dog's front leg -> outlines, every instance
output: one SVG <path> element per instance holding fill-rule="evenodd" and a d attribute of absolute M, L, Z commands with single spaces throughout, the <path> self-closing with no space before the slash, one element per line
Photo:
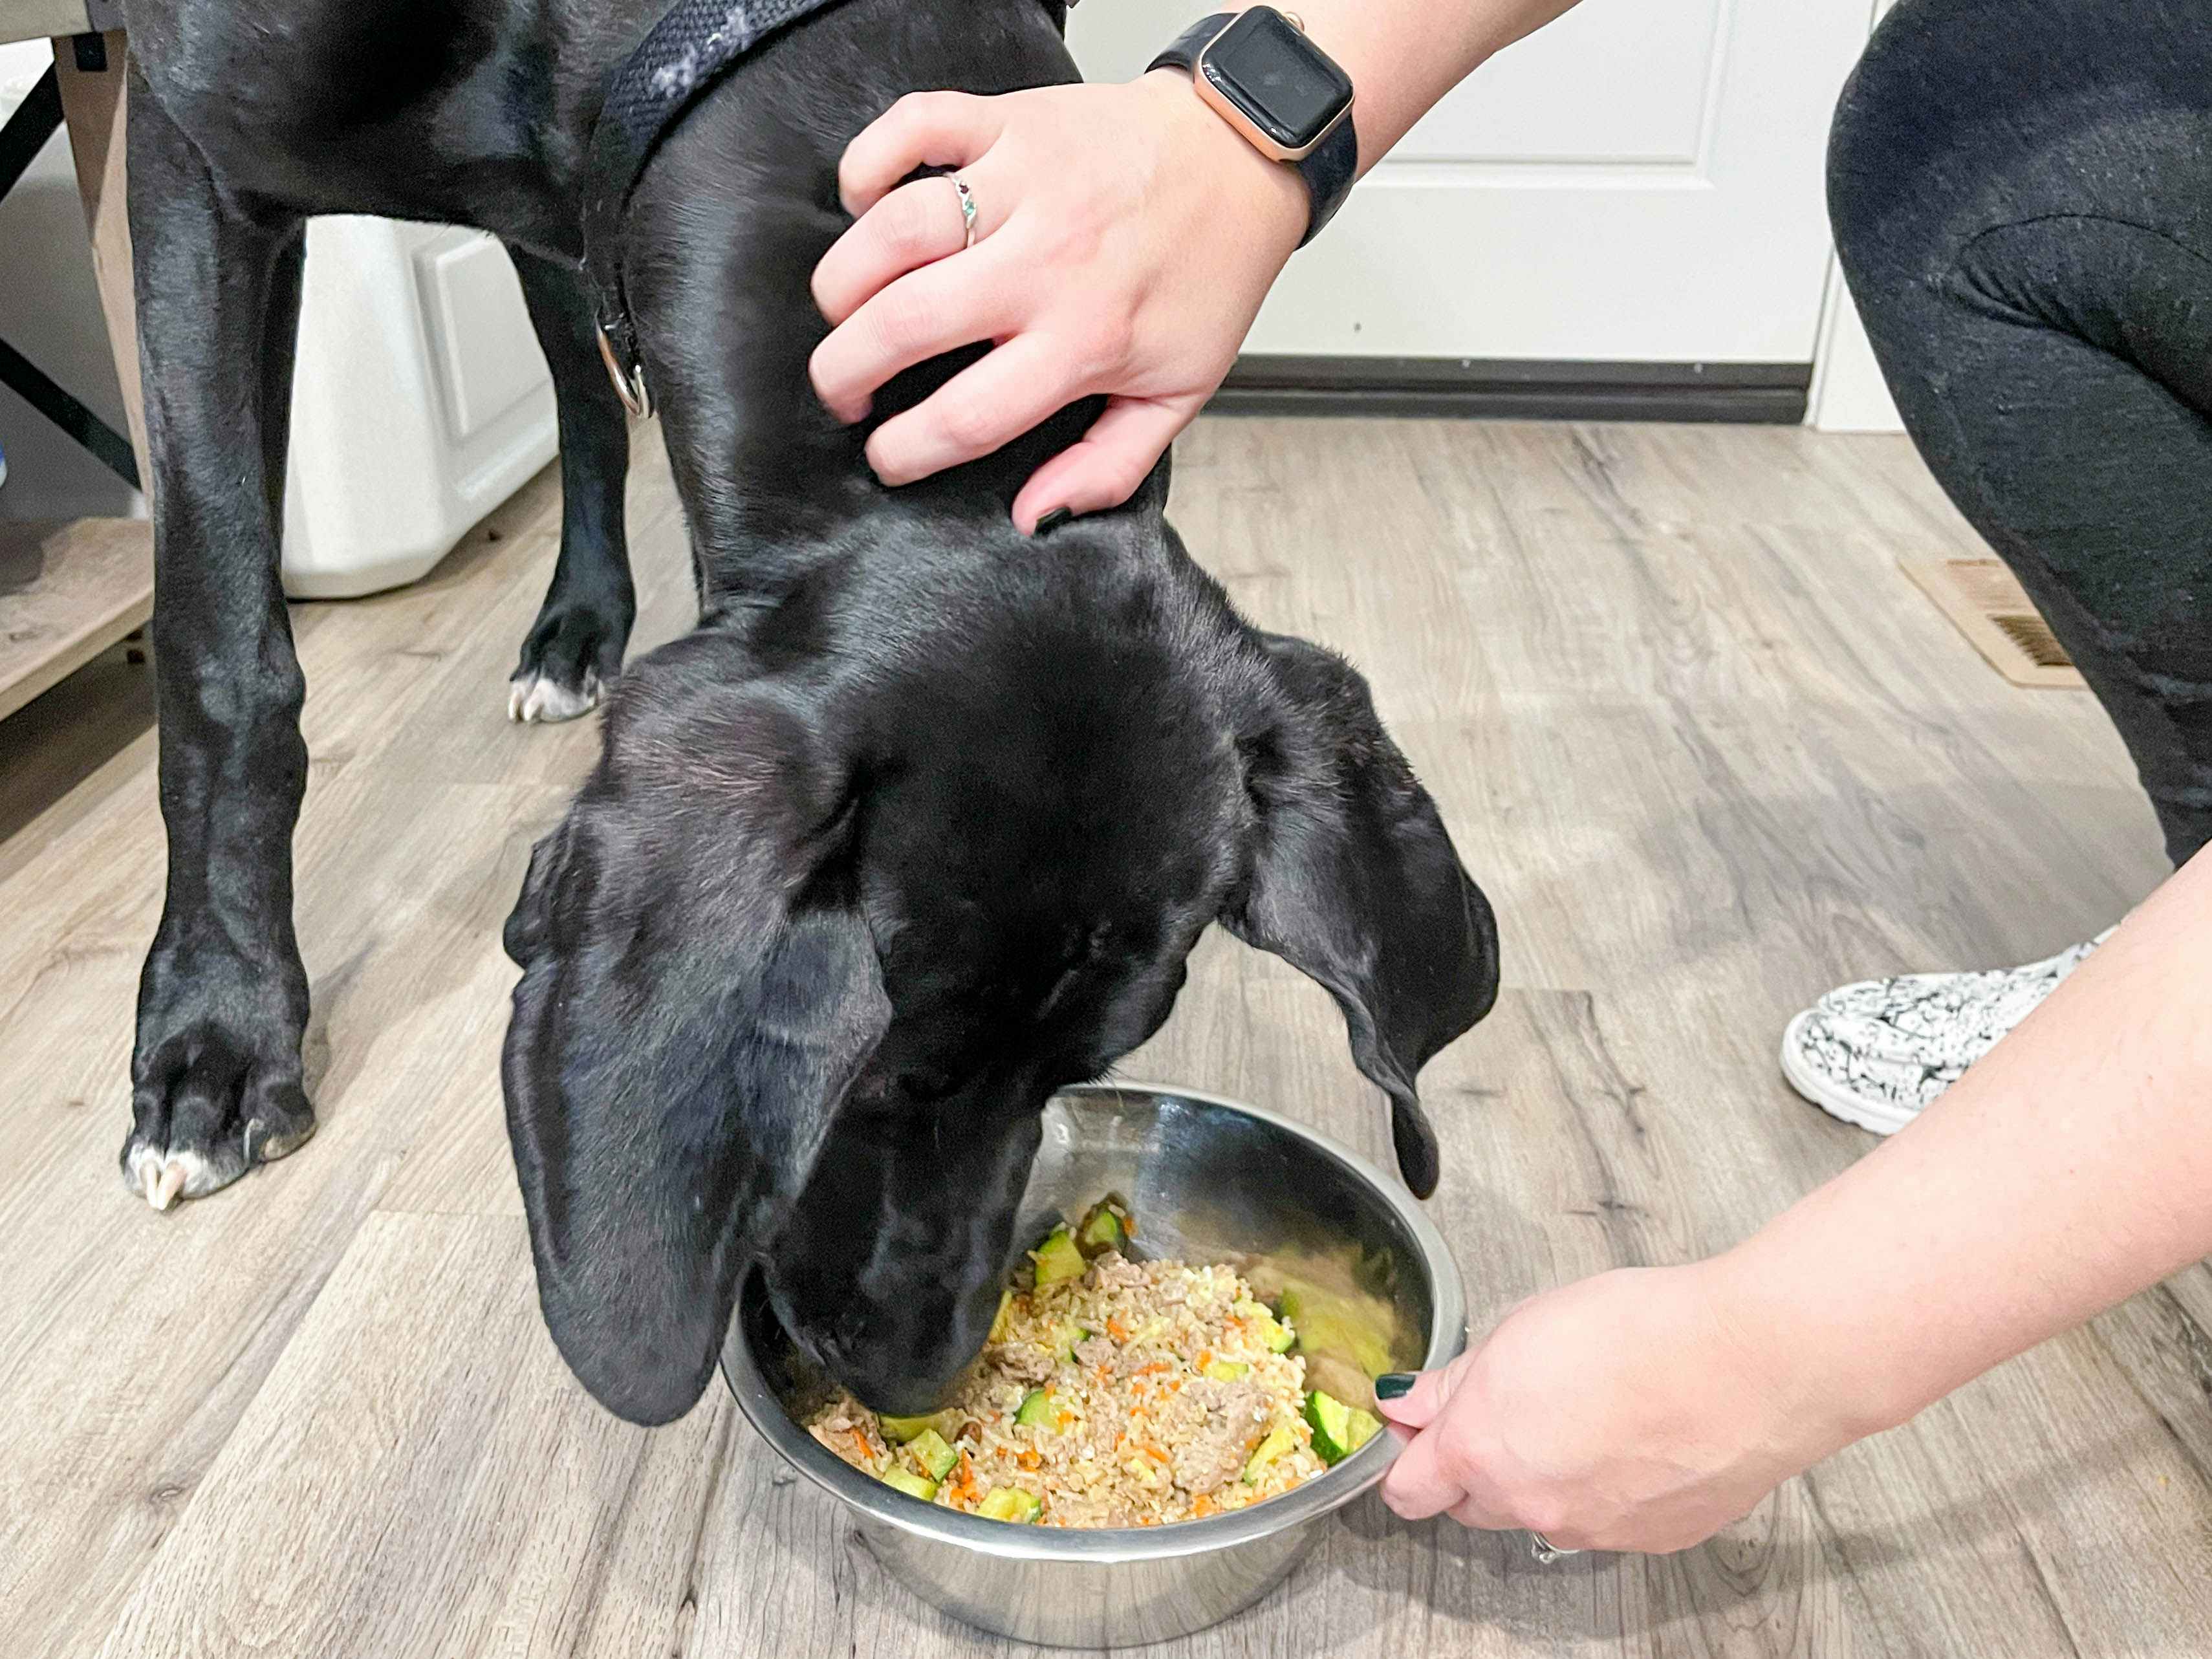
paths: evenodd
<path fill-rule="evenodd" d="M 626 546 L 624 489 L 629 464 L 629 422 L 600 358 L 592 306 L 579 271 L 510 244 L 508 247 L 556 386 L 564 514 L 560 550 L 550 586 L 509 684 L 509 717 L 526 722 L 566 720 L 589 712 L 619 672 L 636 610 Z"/>
<path fill-rule="evenodd" d="M 299 719 L 304 690 L 280 585 L 278 525 L 287 376 L 267 372 L 271 360 L 288 363 L 297 307 L 299 221 L 260 216 L 220 190 L 202 154 L 155 101 L 133 69 L 129 127 L 130 204 L 155 518 L 160 800 L 168 836 L 167 901 L 141 979 L 133 1068 L 133 1123 L 121 1157 L 126 1182 L 157 1207 L 211 1191 L 301 1144 L 314 1128 L 301 1067 L 309 992 L 293 927 L 291 840 L 307 769 Z"/>

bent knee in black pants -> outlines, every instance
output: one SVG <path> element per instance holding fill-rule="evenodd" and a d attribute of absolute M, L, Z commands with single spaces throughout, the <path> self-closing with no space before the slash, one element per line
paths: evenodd
<path fill-rule="evenodd" d="M 1947 492 L 2021 579 L 2119 728 L 2178 863 L 2212 837 L 2212 11 L 2197 0 L 1904 0 L 1878 31 L 1839 104 L 1828 158 L 1829 209 L 1849 285 L 1909 431 Z"/>

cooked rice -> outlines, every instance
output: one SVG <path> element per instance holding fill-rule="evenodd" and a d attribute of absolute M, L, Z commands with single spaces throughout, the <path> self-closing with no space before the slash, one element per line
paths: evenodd
<path fill-rule="evenodd" d="M 1324 1470 L 1302 1412 L 1306 1388 L 1304 1358 L 1267 1350 L 1251 1288 L 1231 1267 L 1131 1261 L 1108 1250 L 1079 1278 L 1013 1294 L 1000 1340 L 989 1342 L 945 1408 L 961 1420 L 947 1437 L 962 1455 L 932 1502 L 970 1512 L 995 1488 L 1021 1491 L 1042 1502 L 1038 1524 L 1079 1528 L 1149 1526 L 1206 1517 L 1281 1494 Z M 848 1463 L 880 1478 L 903 1455 L 884 1436 L 878 1416 L 842 1389 L 805 1419 L 815 1439 Z M 1261 1440 L 1278 1427 L 1289 1430 L 1295 1443 L 1245 1481 L 1246 1463 Z M 1014 1421 L 1023 1399 L 1038 1387 L 1048 1391 L 1051 1412 L 1042 1426 Z M 1234 1381 L 1205 1375 L 1208 1364 L 1248 1366 Z M 1062 1354 L 1074 1327 L 1095 1333 Z"/>

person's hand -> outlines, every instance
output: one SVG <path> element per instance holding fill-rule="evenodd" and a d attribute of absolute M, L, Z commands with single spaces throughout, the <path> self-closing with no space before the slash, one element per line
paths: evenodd
<path fill-rule="evenodd" d="M 1774 1486 L 1852 1437 L 1787 1376 L 1788 1356 L 1765 1352 L 1732 1321 L 1722 1279 L 1704 1265 L 1610 1272 L 1540 1294 L 1512 1310 L 1485 1341 L 1440 1371 L 1423 1374 L 1404 1398 L 1380 1402 L 1385 1416 L 1413 1434 L 1382 1487 L 1386 1504 L 1407 1520 L 1445 1513 L 1473 1528 L 1533 1529 L 1559 1547 L 1664 1552 L 1691 1547 L 1747 1512 Z"/>
<path fill-rule="evenodd" d="M 841 196 L 858 220 L 817 265 L 812 291 L 833 331 L 813 354 L 811 378 L 825 406 L 848 423 L 866 417 L 874 392 L 897 372 L 948 350 L 988 339 L 997 348 L 921 404 L 880 426 L 869 439 L 868 460 L 886 483 L 905 483 L 988 453 L 1081 397 L 1105 393 L 1110 402 L 1084 440 L 1041 468 L 1016 498 L 1012 516 L 1025 532 L 1048 511 L 1091 512 L 1125 501 L 1224 377 L 1268 288 L 1304 233 L 1309 204 L 1294 173 L 1262 157 L 1195 96 L 1187 76 L 1161 71 L 1129 84 L 1050 87 L 989 98 L 941 92 L 907 96 L 852 142 L 840 166 Z M 924 165 L 957 168 L 978 207 L 975 246 L 965 252 L 958 195 L 949 178 L 898 182 Z"/>

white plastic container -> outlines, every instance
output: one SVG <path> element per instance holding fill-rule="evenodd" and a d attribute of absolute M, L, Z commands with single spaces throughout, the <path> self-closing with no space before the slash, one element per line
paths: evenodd
<path fill-rule="evenodd" d="M 498 241 L 478 232 L 356 217 L 317 219 L 311 225 L 294 401 L 283 550 L 284 586 L 296 598 L 351 597 L 409 582 L 428 572 L 468 529 L 545 465 L 557 451 L 557 418 L 551 382 L 509 259 Z"/>
<path fill-rule="evenodd" d="M 363 218 L 331 218 L 313 222 L 296 377 L 283 563 L 287 590 L 301 597 L 349 597 L 405 583 L 425 574 L 474 524 L 552 459 L 558 445 L 555 394 L 505 250 L 481 233 Z M 65 142 L 57 137 L 6 201 L 0 270 L 0 331 L 115 427 L 125 424 Z M 0 392 L 0 432 L 15 468 L 0 516 L 69 517 L 143 514 L 143 499 L 12 395 Z M 52 61 L 44 40 L 0 45 L 0 120 L 14 110 Z"/>

